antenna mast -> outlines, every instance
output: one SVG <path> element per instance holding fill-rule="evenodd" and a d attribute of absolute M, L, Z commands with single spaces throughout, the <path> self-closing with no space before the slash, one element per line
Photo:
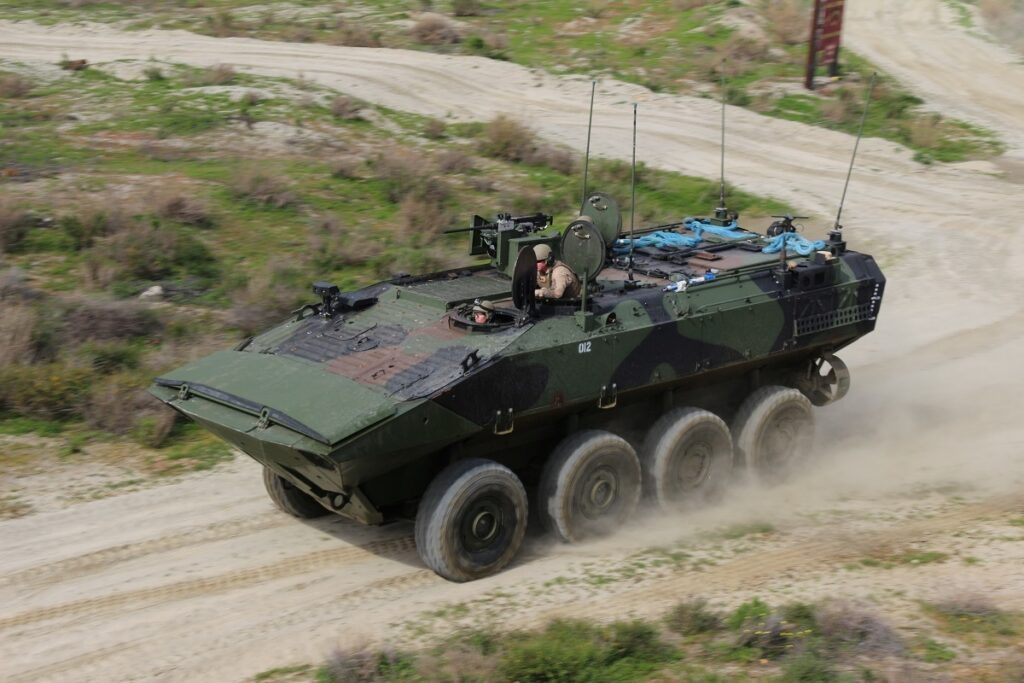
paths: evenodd
<path fill-rule="evenodd" d="M 842 228 L 840 220 L 858 149 L 863 133 L 871 99 L 877 76 L 877 73 L 873 73 L 865 98 L 864 109 L 849 168 L 837 214 L 836 220 L 833 229 L 836 232 L 841 232 Z"/>
<path fill-rule="evenodd" d="M 587 194 L 587 188 L 591 135 L 595 93 L 596 89 L 596 80 L 592 80 L 592 89 L 589 113 L 587 138 L 584 167 L 583 186 L 580 210 L 581 215 L 585 205 Z"/>
<path fill-rule="evenodd" d="M 633 127 L 632 150 L 631 183 L 631 202 L 630 225 L 630 247 L 628 273 L 629 279 L 633 280 L 633 263 L 635 220 L 635 215 L 636 159 L 637 110 L 639 104 L 633 103 Z"/>
<path fill-rule="evenodd" d="M 725 76 L 723 70 L 721 81 L 721 126 L 720 165 L 721 172 L 720 185 L 720 199 L 719 208 L 723 214 L 721 218 L 725 218 L 724 214 L 726 209 L 725 190 L 725 175 L 724 171 L 725 165 L 725 133 L 726 127 L 725 123 L 726 113 L 726 94 L 725 90 L 726 86 Z"/>

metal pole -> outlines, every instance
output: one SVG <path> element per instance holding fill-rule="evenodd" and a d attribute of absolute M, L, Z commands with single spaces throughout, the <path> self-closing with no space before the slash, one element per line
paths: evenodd
<path fill-rule="evenodd" d="M 594 100 L 596 88 L 596 80 L 592 80 L 592 90 L 590 103 L 586 149 L 585 156 L 585 160 L 582 195 L 580 209 L 581 215 L 585 205 L 587 194 L 587 187 L 589 164 L 589 160 L 591 137 L 592 123 L 594 104 Z"/>
<path fill-rule="evenodd" d="M 814 73 L 816 68 L 817 38 L 817 31 L 821 9 L 821 4 L 822 0 L 815 0 L 812 14 L 809 41 L 808 54 L 805 77 L 805 88 L 809 90 L 814 90 Z"/>
<path fill-rule="evenodd" d="M 873 73 L 865 98 L 864 108 L 857 138 L 855 144 L 849 167 L 847 176 L 837 214 L 834 230 L 841 230 L 840 220 L 853 168 L 859 145 L 864 129 L 871 99 L 877 76 L 877 73 Z"/>
<path fill-rule="evenodd" d="M 726 208 L 725 197 L 725 175 L 724 171 L 725 159 L 725 129 L 726 107 L 726 81 L 724 72 L 723 70 L 721 81 L 721 128 L 720 169 L 721 174 L 720 187 L 720 200 L 719 207 L 723 209 Z"/>
<path fill-rule="evenodd" d="M 634 243 L 635 213 L 635 189 L 636 151 L 637 115 L 637 111 L 638 103 L 633 103 L 633 127 L 632 150 L 631 187 L 631 205 L 630 228 L 629 276 L 632 280 L 632 274 Z"/>

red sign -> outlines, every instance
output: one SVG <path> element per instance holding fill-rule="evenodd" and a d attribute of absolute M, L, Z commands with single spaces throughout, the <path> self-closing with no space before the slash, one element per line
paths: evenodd
<path fill-rule="evenodd" d="M 816 46 L 821 55 L 821 63 L 828 64 L 834 64 L 838 58 L 843 17 L 844 0 L 822 0 L 817 29 Z"/>

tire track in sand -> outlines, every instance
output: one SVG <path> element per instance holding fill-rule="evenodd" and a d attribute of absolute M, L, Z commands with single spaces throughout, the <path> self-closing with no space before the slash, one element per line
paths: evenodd
<path fill-rule="evenodd" d="M 44 565 L 28 567 L 0 577 L 0 586 L 17 585 L 36 586 L 100 570 L 118 563 L 135 559 L 156 553 L 174 550 L 202 543 L 221 541 L 256 532 L 293 524 L 295 520 L 278 512 L 269 512 L 261 515 L 250 516 L 240 520 L 228 520 L 203 527 L 198 527 L 153 539 L 106 548 Z"/>
<path fill-rule="evenodd" d="M 207 594 L 235 589 L 328 567 L 338 567 L 376 557 L 395 557 L 415 551 L 415 539 L 410 535 L 384 541 L 375 542 L 360 546 L 336 548 L 291 557 L 276 563 L 203 578 L 129 591 L 39 608 L 0 619 L 0 630 L 14 628 L 61 617 L 73 616 L 80 617 L 140 604 L 153 604 L 176 600 L 183 600 Z"/>

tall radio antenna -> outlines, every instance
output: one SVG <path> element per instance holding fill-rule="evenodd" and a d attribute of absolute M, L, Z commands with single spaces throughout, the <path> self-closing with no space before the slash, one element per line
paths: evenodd
<path fill-rule="evenodd" d="M 580 210 L 581 215 L 585 205 L 587 194 L 587 187 L 589 164 L 589 160 L 594 101 L 596 89 L 596 80 L 592 80 L 592 88 L 589 113 L 587 139 L 584 166 L 583 186 Z"/>
<path fill-rule="evenodd" d="M 633 126 L 632 149 L 631 180 L 631 201 L 630 224 L 630 243 L 629 264 L 628 268 L 629 280 L 634 279 L 632 274 L 634 245 L 636 190 L 636 146 L 637 124 L 637 113 L 638 103 L 633 103 Z"/>
<path fill-rule="evenodd" d="M 873 73 L 865 96 L 864 109 L 857 136 L 846 179 L 833 230 L 838 232 L 842 230 L 840 220 L 858 149 L 862 137 L 875 84 L 876 83 L 877 73 Z"/>
<path fill-rule="evenodd" d="M 720 157 L 720 198 L 719 209 L 726 210 L 725 187 L 725 143 L 726 121 L 726 83 L 724 71 L 721 75 L 721 134 Z"/>

